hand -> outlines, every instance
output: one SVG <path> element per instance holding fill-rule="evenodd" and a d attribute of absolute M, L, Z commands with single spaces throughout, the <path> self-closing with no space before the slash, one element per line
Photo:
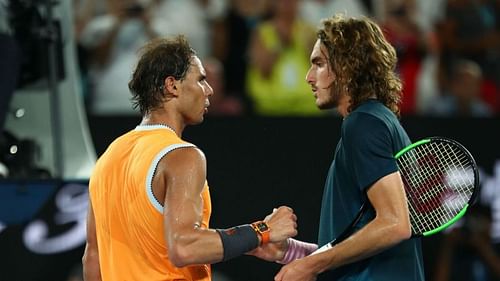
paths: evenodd
<path fill-rule="evenodd" d="M 274 279 L 276 281 L 315 281 L 317 278 L 317 273 L 313 271 L 313 267 L 309 265 L 308 266 L 307 257 L 305 258 L 296 260 L 282 267 Z"/>
<path fill-rule="evenodd" d="M 248 253 L 248 254 L 253 255 L 261 259 L 268 261 L 274 262 L 280 260 L 282 260 L 288 248 L 288 240 L 284 240 L 284 241 L 272 243 L 268 243 L 261 246 Z"/>
<path fill-rule="evenodd" d="M 280 242 L 285 240 L 290 237 L 293 237 L 297 235 L 297 224 L 296 222 L 297 218 L 292 209 L 286 206 L 282 206 L 277 209 L 274 209 L 272 213 L 265 218 L 264 220 L 268 225 L 270 229 L 270 242 Z"/>

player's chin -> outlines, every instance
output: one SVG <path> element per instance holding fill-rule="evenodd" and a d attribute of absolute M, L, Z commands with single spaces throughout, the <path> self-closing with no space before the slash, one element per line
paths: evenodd
<path fill-rule="evenodd" d="M 328 105 L 323 101 L 321 101 L 321 100 L 317 98 L 315 102 L 316 106 L 320 109 L 322 110 L 324 109 L 328 109 Z"/>
<path fill-rule="evenodd" d="M 203 122 L 205 118 L 204 115 L 202 115 L 195 121 L 197 125 L 198 124 Z"/>
<path fill-rule="evenodd" d="M 197 116 L 189 119 L 188 124 L 191 125 L 196 125 L 202 123 L 204 120 L 204 116 L 205 115 L 201 114 Z"/>
<path fill-rule="evenodd" d="M 208 113 L 208 109 L 206 107 L 203 112 L 200 114 L 198 119 L 200 124 L 202 122 L 203 122 L 205 118 Z"/>
<path fill-rule="evenodd" d="M 322 100 L 318 98 L 317 98 L 315 102 L 316 106 L 321 110 L 327 110 L 332 108 L 335 107 L 335 102 L 328 100 Z"/>

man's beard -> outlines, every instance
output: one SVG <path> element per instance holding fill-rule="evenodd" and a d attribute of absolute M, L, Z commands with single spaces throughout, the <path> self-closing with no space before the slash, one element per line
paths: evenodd
<path fill-rule="evenodd" d="M 330 89 L 329 94 L 325 100 L 316 106 L 318 107 L 318 108 L 322 110 L 326 110 L 334 108 L 338 106 L 342 95 L 340 93 L 340 89 L 333 84 L 326 88 L 324 89 Z"/>

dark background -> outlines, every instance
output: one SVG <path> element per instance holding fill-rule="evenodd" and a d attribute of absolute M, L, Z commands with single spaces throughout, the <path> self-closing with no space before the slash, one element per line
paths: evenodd
<path fill-rule="evenodd" d="M 205 152 L 208 163 L 208 180 L 212 196 L 213 210 L 211 222 L 211 228 L 225 228 L 262 219 L 275 207 L 285 205 L 292 207 L 298 216 L 299 230 L 298 239 L 315 242 L 317 237 L 317 229 L 324 181 L 339 137 L 341 118 L 333 116 L 318 118 L 222 118 L 208 117 L 203 124 L 186 128 L 184 138 L 200 147 Z M 494 162 L 500 160 L 499 139 L 500 119 L 445 119 L 411 118 L 405 117 L 402 122 L 413 141 L 430 136 L 442 136 L 455 139 L 467 147 L 474 156 L 480 167 L 486 174 L 491 175 Z M 58 255 L 37 255 L 29 252 L 23 245 L 20 237 L 27 220 L 22 223 L 9 225 L 0 234 L 0 280 L 44 280 L 59 281 L 80 261 L 84 246 Z M 250 256 L 245 256 L 227 262 L 213 265 L 213 269 L 237 281 L 272 280 L 281 265 L 262 261 Z M 90 117 L 89 124 L 97 154 L 101 154 L 113 139 L 136 126 L 140 121 L 140 117 Z M 424 239 L 424 252 L 427 276 L 433 271 L 439 235 Z M 39 203 L 40 211 L 31 215 L 32 219 L 51 216 L 53 197 Z M 11 198 L 0 198 L 0 207 L 7 203 L 23 210 L 23 201 L 15 202 L 27 194 L 21 192 Z M 7 211 L 3 207 L 1 215 L 16 214 L 16 210 Z M 64 230 L 52 229 L 55 234 Z M 48 191 L 48 197 L 55 191 Z"/>
<path fill-rule="evenodd" d="M 200 147 L 205 153 L 207 158 L 208 180 L 211 191 L 213 206 L 211 228 L 223 228 L 254 221 L 265 217 L 275 206 L 286 205 L 292 207 L 298 216 L 299 230 L 298 239 L 316 242 L 322 193 L 325 179 L 339 136 L 341 121 L 340 117 L 331 116 L 315 118 L 208 118 L 200 125 L 188 127 L 184 133 L 184 138 Z M 406 117 L 400 120 L 413 141 L 430 136 L 442 136 L 455 139 L 467 147 L 481 167 L 490 175 L 495 160 L 500 160 L 500 151 L 497 147 L 500 143 L 500 119 L 462 119 Z M 281 265 L 264 262 L 253 257 L 243 257 L 212 267 L 239 281 L 271 280 Z M 140 122 L 140 118 L 91 118 L 89 122 L 98 155 L 102 153 L 116 135 L 133 127 Z M 425 239 L 426 272 L 431 273 L 434 262 L 436 245 L 440 241 L 437 237 Z"/>

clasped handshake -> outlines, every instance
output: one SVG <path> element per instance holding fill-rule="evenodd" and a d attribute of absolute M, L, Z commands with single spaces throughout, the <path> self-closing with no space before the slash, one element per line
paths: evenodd
<path fill-rule="evenodd" d="M 279 261 L 283 259 L 288 247 L 288 243 L 287 238 L 294 237 L 298 234 L 297 227 L 297 217 L 291 208 L 286 206 L 282 206 L 272 211 L 264 220 L 268 227 L 269 234 L 269 243 L 262 243 L 261 246 L 248 253 L 262 259 L 269 261 Z"/>

